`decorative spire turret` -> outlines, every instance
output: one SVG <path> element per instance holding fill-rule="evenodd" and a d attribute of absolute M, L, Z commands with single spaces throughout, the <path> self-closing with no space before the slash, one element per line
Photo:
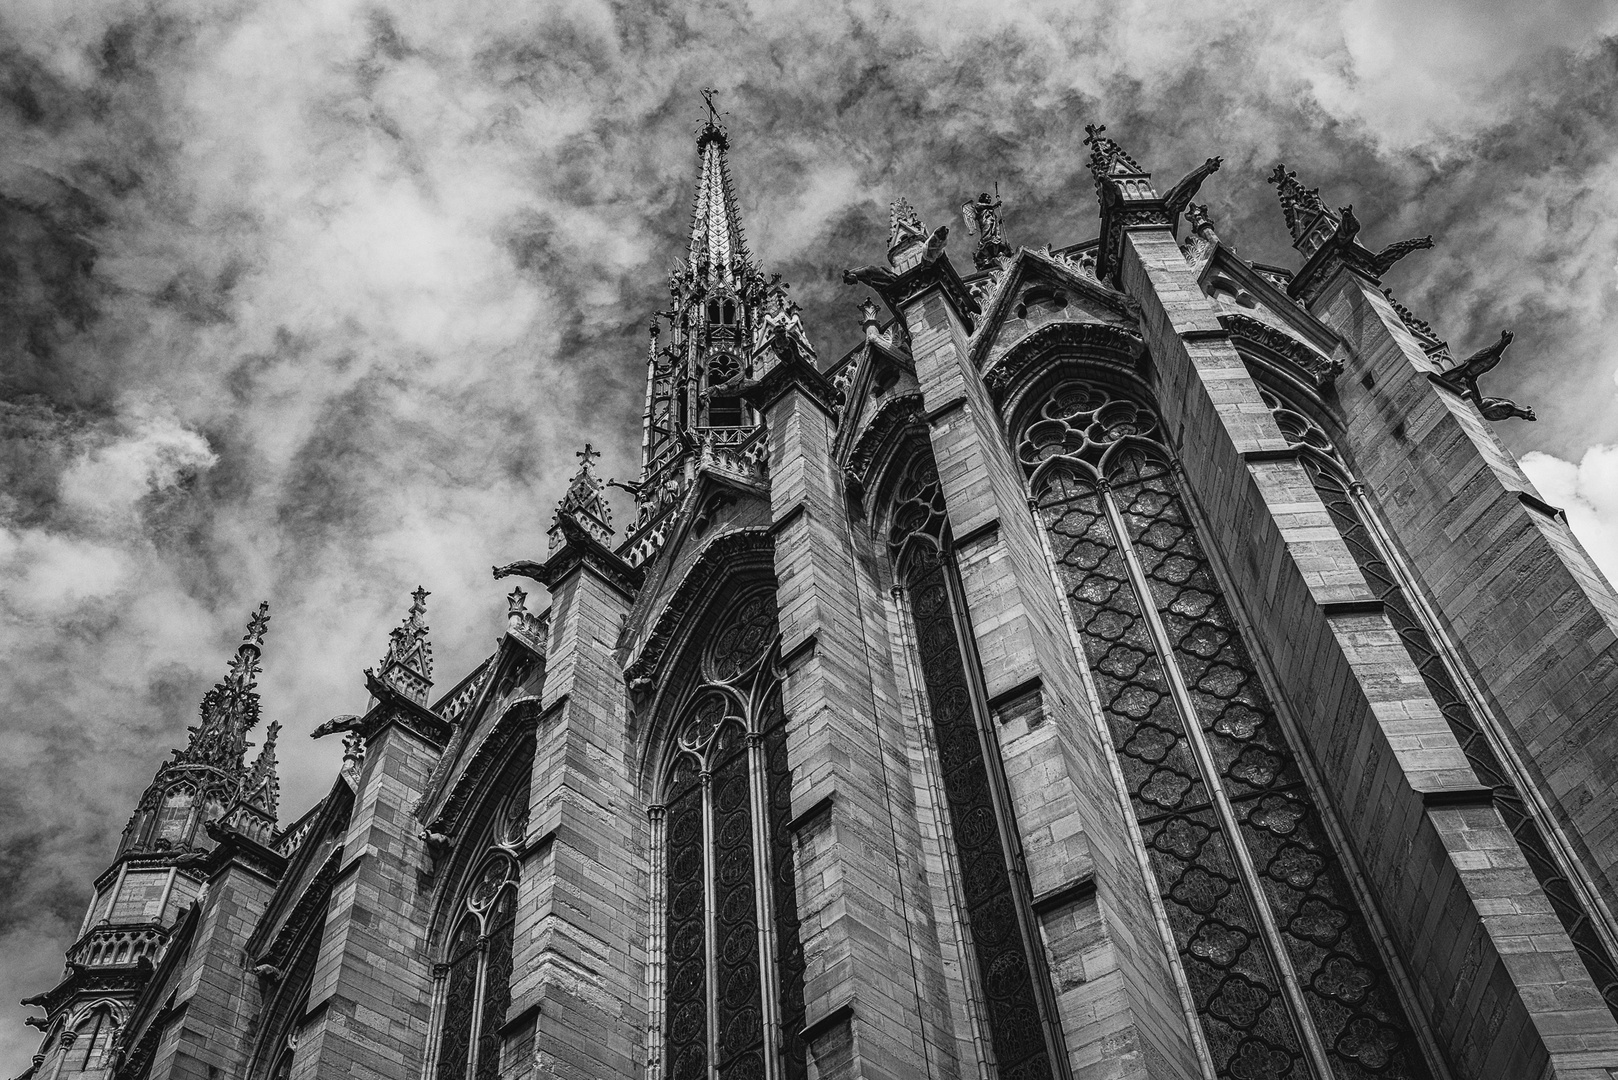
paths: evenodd
<path fill-rule="evenodd" d="M 279 784 L 278 779 L 276 746 L 281 724 L 277 721 L 268 725 L 263 746 L 243 782 L 240 801 L 265 814 L 273 821 L 278 816 Z"/>
<path fill-rule="evenodd" d="M 425 705 L 432 685 L 433 662 L 429 632 L 425 619 L 425 600 L 431 593 L 419 586 L 412 594 L 412 603 L 402 624 L 390 632 L 388 648 L 380 666 L 379 680 L 418 704 Z"/>
<path fill-rule="evenodd" d="M 613 534 L 610 509 L 605 499 L 605 484 L 595 471 L 594 462 L 602 455 L 586 442 L 582 451 L 575 453 L 580 463 L 555 511 L 555 520 L 549 532 L 551 549 L 555 550 L 565 542 L 563 524 L 564 518 L 580 527 L 597 542 L 610 547 Z"/>
<path fill-rule="evenodd" d="M 1293 246 L 1308 260 L 1338 229 L 1342 221 L 1326 207 L 1318 188 L 1310 189 L 1304 187 L 1297 177 L 1296 171 L 1288 171 L 1283 164 L 1278 163 L 1266 182 L 1276 186 L 1286 225 L 1293 238 Z"/>
<path fill-rule="evenodd" d="M 1096 275 L 1102 280 L 1110 280 L 1116 272 L 1121 256 L 1124 232 L 1133 229 L 1166 227 L 1172 231 L 1177 230 L 1179 220 L 1207 177 L 1220 168 L 1223 159 L 1213 156 L 1186 175 L 1165 194 L 1160 195 L 1152 184 L 1151 175 L 1111 137 L 1104 135 L 1105 125 L 1086 125 L 1085 145 L 1092 147 L 1087 164 L 1094 180 L 1101 211 L 1101 241 L 1097 252 Z"/>
<path fill-rule="evenodd" d="M 652 332 L 647 359 L 647 401 L 643 416 L 643 462 L 637 482 L 623 485 L 636 496 L 636 518 L 619 553 L 634 566 L 657 554 L 672 522 L 672 515 L 706 457 L 758 461 L 764 455 L 759 418 L 740 392 L 789 352 L 814 362 L 814 353 L 780 276 L 766 277 L 753 262 L 746 245 L 726 161 L 730 142 L 711 88 L 703 91 L 706 114 L 697 136 L 698 175 L 686 258 L 670 273 L 670 307 L 656 316 L 668 325 L 665 333 Z M 597 535 L 584 514 L 573 516 Z M 602 513 L 599 521 L 610 536 L 610 524 Z"/>

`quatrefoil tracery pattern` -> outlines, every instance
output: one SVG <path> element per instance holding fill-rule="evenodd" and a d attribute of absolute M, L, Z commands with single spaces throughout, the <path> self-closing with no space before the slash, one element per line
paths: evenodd
<path fill-rule="evenodd" d="M 1425 1077 L 1427 1068 L 1322 821 L 1183 505 L 1151 409 L 1096 385 L 1070 382 L 1051 395 L 1017 447 L 1033 486 L 1186 972 L 1219 1073 L 1239 1080 L 1309 1076 L 1299 1021 L 1312 1024 L 1336 1077 Z M 1205 777 L 1193 737 L 1217 774 L 1217 786 Z M 1307 1018 L 1294 1016 L 1286 1003 L 1289 993 L 1306 1007 Z M 1278 933 L 1266 931 L 1257 905 L 1263 905 Z M 1150 601 L 1158 627 L 1140 606 Z"/>

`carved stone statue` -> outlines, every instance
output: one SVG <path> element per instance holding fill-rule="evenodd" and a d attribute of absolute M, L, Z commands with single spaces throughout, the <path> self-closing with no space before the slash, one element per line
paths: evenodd
<path fill-rule="evenodd" d="M 962 213 L 968 235 L 976 235 L 980 238 L 973 254 L 974 263 L 980 270 L 992 267 L 999 258 L 1011 256 L 1012 250 L 1004 238 L 1002 230 L 1001 200 L 996 196 L 992 198 L 989 193 L 983 192 L 975 199 L 962 204 Z"/>

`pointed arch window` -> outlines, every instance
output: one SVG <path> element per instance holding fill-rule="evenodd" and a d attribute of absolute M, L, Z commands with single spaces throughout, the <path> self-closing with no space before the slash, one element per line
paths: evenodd
<path fill-rule="evenodd" d="M 709 360 L 706 370 L 706 386 L 709 392 L 706 424 L 711 427 L 738 427 L 748 425 L 750 412 L 741 398 L 731 392 L 743 373 L 742 364 L 738 358 L 728 353 L 719 353 Z"/>
<path fill-rule="evenodd" d="M 436 970 L 442 985 L 442 1013 L 434 1080 L 496 1080 L 500 1073 L 501 1030 L 510 1001 L 518 872 L 517 854 L 526 831 L 528 796 L 526 783 L 505 802 L 491 836 L 466 880 L 453 910 L 454 920 L 445 957 Z"/>
<path fill-rule="evenodd" d="M 1146 398 L 1100 382 L 1076 380 L 1060 383 L 1041 400 L 1017 444 L 1100 702 L 1218 1075 L 1238 1078 L 1426 1077 L 1429 1070 L 1308 784 L 1261 681 L 1181 496 L 1179 474 Z"/>
<path fill-rule="evenodd" d="M 995 733 L 986 723 L 986 707 L 936 469 L 930 450 L 919 448 L 896 484 L 890 516 L 889 547 L 915 634 L 914 650 L 924 685 L 937 749 L 941 785 L 960 873 L 966 928 L 971 940 L 969 967 L 973 969 L 998 1076 L 1031 1080 L 1063 1076 L 1064 1055 L 1041 941 L 1033 919 L 1027 879 L 1021 871 L 1020 845 Z"/>
<path fill-rule="evenodd" d="M 782 1078 L 792 1080 L 805 1076 L 803 965 L 790 834 L 791 793 L 779 675 L 775 668 L 777 634 L 773 593 L 761 591 L 732 605 L 707 637 L 697 684 L 679 709 L 661 807 L 653 812 L 661 821 L 663 955 L 661 1057 L 667 1080 Z"/>

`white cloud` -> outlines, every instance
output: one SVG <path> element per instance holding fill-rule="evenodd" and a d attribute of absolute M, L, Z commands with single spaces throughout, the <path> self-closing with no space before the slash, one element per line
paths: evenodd
<path fill-rule="evenodd" d="M 1577 463 L 1540 452 L 1530 452 L 1521 459 L 1521 466 L 1547 502 L 1565 509 L 1570 527 L 1610 582 L 1618 582 L 1618 443 L 1589 447 Z"/>

